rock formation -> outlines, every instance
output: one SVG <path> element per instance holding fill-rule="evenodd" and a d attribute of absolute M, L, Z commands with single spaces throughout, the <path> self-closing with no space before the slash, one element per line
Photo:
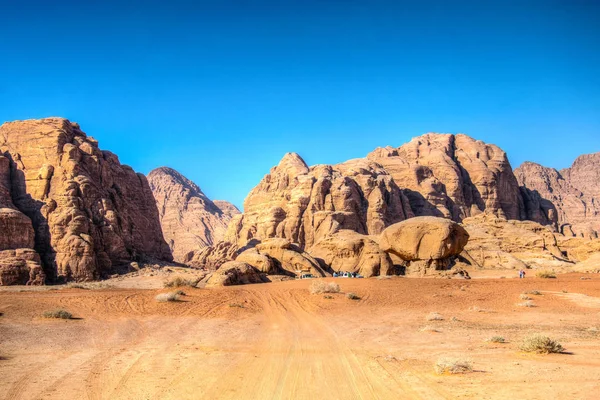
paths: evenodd
<path fill-rule="evenodd" d="M 505 152 L 496 146 L 478 141 L 462 134 L 436 134 L 430 133 L 413 139 L 408 143 L 398 148 L 378 148 L 367 156 L 369 160 L 380 164 L 393 178 L 396 184 L 404 190 L 414 214 L 418 216 L 435 216 L 449 218 L 459 222 L 464 218 L 476 215 L 485 211 L 510 219 L 524 219 L 524 209 L 518 186 Z"/>
<path fill-rule="evenodd" d="M 390 226 L 383 231 L 379 240 L 379 247 L 385 252 L 393 254 L 408 263 L 408 269 L 410 273 L 418 272 L 425 274 L 432 270 L 444 270 L 449 268 L 454 260 L 463 250 L 469 239 L 469 234 L 462 226 L 448 219 L 433 217 L 416 217 Z"/>
<path fill-rule="evenodd" d="M 31 220 L 14 206 L 11 195 L 11 175 L 9 159 L 0 154 L 0 285 L 23 284 L 43 284 L 45 277 L 40 262 L 39 256 L 33 249 L 35 242 L 34 232 Z"/>
<path fill-rule="evenodd" d="M 158 212 L 146 178 L 141 174 L 136 174 L 130 167 L 120 164 L 116 155 L 99 149 L 97 141 L 83 133 L 77 124 L 61 118 L 9 122 L 0 126 L 0 151 L 10 162 L 10 196 L 15 209 L 23 213 L 31 220 L 34 233 L 34 248 L 40 256 L 45 275 L 52 280 L 92 280 L 111 272 L 114 266 L 143 258 L 153 258 L 161 260 L 171 260 L 171 253 L 163 238 L 158 219 Z M 1 194 L 3 204 L 7 203 L 8 196 L 5 189 Z M 28 225 L 26 219 L 19 217 L 24 227 Z M 30 232 L 25 232 L 23 237 L 31 238 Z"/>
<path fill-rule="evenodd" d="M 389 174 L 379 164 L 360 159 L 336 165 L 319 165 L 309 168 L 296 153 L 288 153 L 281 161 L 249 194 L 244 204 L 245 213 L 234 217 L 229 226 L 226 239 L 241 246 L 253 239 L 262 240 L 275 237 L 288 239 L 303 248 L 308 247 L 323 237 L 343 229 L 349 229 L 364 234 L 379 234 L 386 226 L 413 216 L 407 200 Z"/>
<path fill-rule="evenodd" d="M 577 236 L 589 238 L 597 238 L 600 231 L 600 153 L 590 155 L 585 155 L 578 158 L 570 168 L 559 171 L 529 162 L 523 164 L 514 171 L 519 182 L 525 201 L 526 208 L 537 208 L 543 210 L 540 214 L 529 213 L 530 219 L 545 225 L 551 225 L 566 236 Z"/>
<path fill-rule="evenodd" d="M 378 243 L 371 237 L 348 230 L 340 230 L 340 231 L 322 238 L 309 249 L 306 251 L 320 263 L 323 268 L 330 268 L 334 271 L 356 272 L 365 277 L 369 277 L 381 275 L 392 275 L 396 272 L 392 261 L 389 255 L 380 249 Z"/>
<path fill-rule="evenodd" d="M 239 247 L 234 243 L 221 241 L 211 246 L 205 247 L 199 250 L 188 253 L 182 262 L 185 264 L 195 268 L 201 268 L 209 270 L 216 270 L 224 263 L 235 259 L 239 251 Z"/>
<path fill-rule="evenodd" d="M 184 263 L 188 258 L 188 254 L 199 250 L 222 240 L 225 234 L 229 220 L 234 215 L 239 214 L 239 210 L 230 203 L 223 201 L 213 202 L 203 193 L 197 185 L 173 169 L 165 167 L 160 167 L 148 173 L 148 180 L 156 201 L 159 212 L 160 222 L 163 234 L 172 252 L 175 261 Z"/>
<path fill-rule="evenodd" d="M 246 284 L 255 283 L 262 283 L 263 281 L 259 272 L 252 266 L 246 263 L 237 261 L 231 261 L 224 264 L 207 279 L 206 286 L 225 286 Z"/>

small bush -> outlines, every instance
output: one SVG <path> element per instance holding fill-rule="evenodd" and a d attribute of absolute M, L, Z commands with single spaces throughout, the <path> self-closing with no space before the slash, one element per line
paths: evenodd
<path fill-rule="evenodd" d="M 360 300 L 360 296 L 356 295 L 358 294 L 352 293 L 347 293 L 346 296 L 348 299 L 355 300 Z"/>
<path fill-rule="evenodd" d="M 556 278 L 556 274 L 552 271 L 540 271 L 535 275 L 539 278 L 549 279 L 553 279 Z"/>
<path fill-rule="evenodd" d="M 244 305 L 243 304 L 235 303 L 230 303 L 229 306 L 230 307 L 244 308 Z"/>
<path fill-rule="evenodd" d="M 429 321 L 441 321 L 444 319 L 442 315 L 436 312 L 432 312 L 426 316 L 426 320 Z"/>
<path fill-rule="evenodd" d="M 529 300 L 521 303 L 519 303 L 516 305 L 523 307 L 535 307 L 535 305 L 533 301 Z"/>
<path fill-rule="evenodd" d="M 178 276 L 164 282 L 164 287 L 167 288 L 182 287 L 187 286 L 192 287 L 196 287 L 196 286 L 200 280 L 201 279 L 188 279 Z"/>
<path fill-rule="evenodd" d="M 324 298 L 327 299 L 333 299 L 334 297 L 330 295 L 325 295 Z"/>
<path fill-rule="evenodd" d="M 85 289 L 85 290 L 89 289 L 89 287 L 81 283 L 68 283 L 66 286 L 66 288 L 77 289 Z"/>
<path fill-rule="evenodd" d="M 532 298 L 526 294 L 524 293 L 523 292 L 520 296 L 520 299 L 523 300 L 532 300 Z"/>
<path fill-rule="evenodd" d="M 543 354 L 554 353 L 561 353 L 565 350 L 562 345 L 556 341 L 548 337 L 543 335 L 536 334 L 528 337 L 524 339 L 520 346 L 520 350 L 526 352 L 531 352 Z"/>
<path fill-rule="evenodd" d="M 309 290 L 311 294 L 332 293 L 340 293 L 340 287 L 337 283 L 331 282 L 328 283 L 320 280 L 315 280 L 310 284 Z"/>
<path fill-rule="evenodd" d="M 472 363 L 468 360 L 461 359 L 455 358 L 444 357 L 439 359 L 436 363 L 434 367 L 436 374 L 460 374 L 469 373 L 473 371 Z"/>
<path fill-rule="evenodd" d="M 506 341 L 504 337 L 500 336 L 494 336 L 490 338 L 486 341 L 493 343 L 506 343 Z"/>
<path fill-rule="evenodd" d="M 48 311 L 44 312 L 43 316 L 46 318 L 67 319 L 71 319 L 73 315 L 69 312 L 63 309 L 55 309 L 57 310 Z"/>
<path fill-rule="evenodd" d="M 525 294 L 529 294 L 539 296 L 543 294 L 540 291 L 536 290 L 530 290 L 532 291 L 527 291 L 523 293 Z"/>
<path fill-rule="evenodd" d="M 155 298 L 156 301 L 161 302 L 174 302 L 179 301 L 179 299 L 180 295 L 176 292 L 167 292 L 169 293 L 164 293 L 158 294 Z"/>

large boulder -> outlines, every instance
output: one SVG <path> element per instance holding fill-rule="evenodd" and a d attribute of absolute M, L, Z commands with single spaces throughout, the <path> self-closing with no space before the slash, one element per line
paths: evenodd
<path fill-rule="evenodd" d="M 62 118 L 45 118 L 47 119 L 9 122 L 0 126 L 0 152 L 8 161 L 10 172 L 10 193 L 14 207 L 30 219 L 35 237 L 35 249 L 39 254 L 46 275 L 52 280 L 92 280 L 111 273 L 118 265 L 145 258 L 170 261 L 172 257 L 161 231 L 155 202 L 145 176 L 136 173 L 129 167 L 120 163 L 116 155 L 99 149 L 97 141 L 83 132 L 78 125 Z M 0 196 L 6 197 L 6 190 L 0 190 Z M 25 219 L 19 217 L 22 224 L 27 225 Z M 0 186 L 7 185 L 4 177 Z M 0 161 L 1 166 L 7 161 Z"/>
<path fill-rule="evenodd" d="M 258 270 L 252 266 L 246 263 L 237 261 L 230 261 L 225 263 L 216 271 L 210 276 L 206 282 L 206 286 L 223 286 L 238 285 L 256 283 L 262 283 L 263 281 Z"/>
<path fill-rule="evenodd" d="M 236 257 L 240 249 L 236 244 L 230 242 L 220 241 L 211 246 L 205 247 L 194 251 L 190 251 L 181 261 L 185 264 L 195 268 L 201 268 L 209 270 L 215 270 L 219 269 L 221 265 L 229 261 L 233 261 Z"/>
<path fill-rule="evenodd" d="M 469 239 L 469 234 L 462 226 L 448 219 L 433 217 L 416 217 L 390 226 L 382 232 L 379 242 L 381 250 L 393 254 L 408 263 L 411 272 L 427 273 L 429 269 L 443 270 L 448 269 L 455 257 L 462 252 Z"/>
<path fill-rule="evenodd" d="M 350 230 L 342 230 L 331 235 L 326 236 L 313 245 L 307 252 L 321 263 L 322 267 L 336 271 L 356 272 L 366 277 L 370 277 L 380 275 L 391 275 L 395 272 L 393 263 L 389 255 L 385 252 L 381 250 L 377 242 L 370 237 Z"/>
<path fill-rule="evenodd" d="M 18 248 L 20 249 L 4 250 L 0 251 L 0 285 L 41 285 L 45 283 L 45 276 L 40 263 L 40 258 L 37 252 L 32 249 L 24 248 Z"/>
<path fill-rule="evenodd" d="M 305 273 L 310 273 L 316 276 L 326 276 L 326 273 L 320 265 L 319 262 L 308 253 L 304 251 L 298 246 L 287 239 L 274 238 L 269 239 L 257 244 L 253 248 L 239 254 L 236 260 L 246 258 L 246 252 L 255 252 L 260 255 L 266 256 L 274 262 L 274 269 L 275 273 L 281 273 L 296 276 Z"/>
<path fill-rule="evenodd" d="M 224 238 L 228 223 L 232 216 L 241 213 L 232 204 L 224 201 L 214 202 L 207 197 L 196 184 L 173 169 L 165 167 L 161 167 L 151 171 L 148 175 L 149 184 L 157 204 L 162 231 L 165 239 L 170 247 L 175 261 L 185 263 L 188 253 L 211 246 Z"/>

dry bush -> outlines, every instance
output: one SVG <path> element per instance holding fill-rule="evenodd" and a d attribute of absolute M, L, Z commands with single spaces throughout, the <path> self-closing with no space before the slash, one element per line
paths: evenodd
<path fill-rule="evenodd" d="M 538 296 L 543 294 L 540 291 L 536 290 L 529 290 L 531 291 L 522 292 L 525 294 L 537 295 Z"/>
<path fill-rule="evenodd" d="M 310 284 L 309 290 L 311 294 L 334 293 L 340 293 L 340 287 L 337 283 L 333 282 L 328 283 L 320 280 L 315 280 Z"/>
<path fill-rule="evenodd" d="M 172 278 L 164 282 L 164 288 L 184 287 L 182 286 L 196 287 L 196 286 L 200 280 L 199 278 L 195 279 L 188 279 L 178 276 L 173 278 Z"/>
<path fill-rule="evenodd" d="M 441 332 L 440 330 L 435 327 L 428 325 L 423 327 L 419 330 L 422 332 L 430 332 L 437 333 Z"/>
<path fill-rule="evenodd" d="M 245 308 L 243 304 L 235 303 L 231 303 L 230 302 L 229 307 L 235 308 L 233 307 L 241 308 Z"/>
<path fill-rule="evenodd" d="M 533 301 L 529 300 L 521 303 L 518 303 L 517 306 L 526 307 L 535 307 L 535 305 Z"/>
<path fill-rule="evenodd" d="M 436 312 L 431 312 L 426 316 L 426 320 L 429 321 L 441 321 L 444 319 L 442 315 Z"/>
<path fill-rule="evenodd" d="M 487 340 L 488 342 L 495 343 L 506 343 L 506 341 L 504 337 L 500 336 L 493 336 Z"/>
<path fill-rule="evenodd" d="M 434 367 L 436 374 L 461 374 L 468 373 L 473 371 L 472 363 L 468 360 L 456 358 L 444 357 L 439 359 L 436 363 Z"/>
<path fill-rule="evenodd" d="M 346 296 L 348 299 L 355 300 L 360 300 L 360 296 L 359 296 L 354 293 L 347 293 Z"/>
<path fill-rule="evenodd" d="M 73 317 L 71 313 L 63 309 L 55 309 L 57 310 L 53 310 L 44 312 L 43 317 L 47 318 L 66 319 L 70 319 Z"/>
<path fill-rule="evenodd" d="M 562 345 L 556 341 L 546 336 L 538 334 L 534 334 L 525 338 L 520 346 L 520 350 L 526 352 L 533 352 L 542 354 L 555 353 L 561 353 L 565 350 Z"/>
<path fill-rule="evenodd" d="M 481 308 L 477 306 L 473 306 L 469 308 L 469 311 L 475 312 L 488 313 L 494 313 L 494 311 L 493 310 Z"/>
<path fill-rule="evenodd" d="M 532 298 L 526 294 L 524 293 L 523 292 L 520 296 L 520 299 L 523 300 L 532 300 Z"/>
<path fill-rule="evenodd" d="M 552 271 L 540 271 L 535 275 L 539 278 L 549 279 L 553 279 L 556 278 L 556 274 Z"/>
<path fill-rule="evenodd" d="M 169 293 L 164 293 L 158 294 L 155 298 L 156 301 L 161 302 L 174 302 L 179 301 L 179 299 L 180 295 L 176 292 L 167 292 Z"/>

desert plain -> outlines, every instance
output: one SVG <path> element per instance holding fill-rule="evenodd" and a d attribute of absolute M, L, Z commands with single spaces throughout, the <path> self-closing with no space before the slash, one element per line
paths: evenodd
<path fill-rule="evenodd" d="M 19 286 L 3 287 L 0 291 L 0 392 L 3 399 L 372 399 L 595 399 L 600 391 L 600 274 L 566 273 L 549 280 L 530 276 L 519 280 L 516 271 L 471 271 L 472 280 L 392 277 L 361 279 L 329 278 L 275 282 L 267 284 L 205 288 L 180 287 L 185 294 L 176 302 L 157 302 L 156 295 L 173 290 L 162 287 L 167 274 L 115 278 L 101 283 L 31 287 Z M 521 352 L 519 345 L 531 333 L 542 333 L 560 342 L 565 350 L 560 354 L 541 354 Z M 447 357 L 470 361 L 474 371 L 463 374 L 439 374 L 434 369 L 436 362 Z M 309 287 L 313 281 L 338 282 L 341 293 L 310 294 Z M 71 320 L 42 318 L 43 312 L 62 308 L 74 314 Z M 534 291 L 530 295 L 533 307 L 524 307 L 521 294 Z M 493 336 L 503 337 L 506 343 L 489 342 Z M 353 292 L 361 299 L 351 300 L 345 295 Z"/>

